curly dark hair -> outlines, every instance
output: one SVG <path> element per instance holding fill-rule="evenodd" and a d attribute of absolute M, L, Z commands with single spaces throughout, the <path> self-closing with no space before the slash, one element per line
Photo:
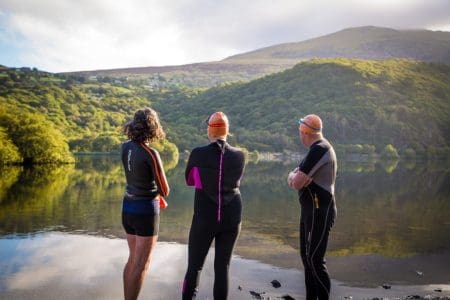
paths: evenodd
<path fill-rule="evenodd" d="M 156 111 L 150 108 L 145 108 L 139 110 L 135 112 L 133 120 L 128 122 L 124 125 L 123 131 L 126 136 L 131 140 L 138 143 L 147 142 L 151 142 L 165 138 L 165 133 L 160 123 L 158 115 Z"/>

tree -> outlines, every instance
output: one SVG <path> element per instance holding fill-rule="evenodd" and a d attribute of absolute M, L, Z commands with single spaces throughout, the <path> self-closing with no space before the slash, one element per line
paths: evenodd
<path fill-rule="evenodd" d="M 393 159 L 398 159 L 399 157 L 399 155 L 396 148 L 391 144 L 389 144 L 385 146 L 381 154 L 382 157 Z"/>
<path fill-rule="evenodd" d="M 1 127 L 0 128 L 0 165 L 5 164 L 20 163 L 24 160 L 23 159 L 17 147 L 10 138 L 6 132 L 5 128 Z"/>
<path fill-rule="evenodd" d="M 4 127 L 8 133 L 13 143 L 15 144 L 23 158 L 24 163 L 70 163 L 75 161 L 69 150 L 69 148 L 64 136 L 54 125 L 43 116 L 39 114 L 26 113 L 10 106 L 8 110 L 4 109 L 0 109 L 0 126 Z"/>

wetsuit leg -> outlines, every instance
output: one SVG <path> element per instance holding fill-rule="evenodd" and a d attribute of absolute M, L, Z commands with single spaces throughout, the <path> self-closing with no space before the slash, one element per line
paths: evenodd
<path fill-rule="evenodd" d="M 330 287 L 330 278 L 326 266 L 324 257 L 327 248 L 329 233 L 334 223 L 336 212 L 334 199 L 324 199 L 320 201 L 320 207 L 314 207 L 312 196 L 302 203 L 302 214 L 300 224 L 300 250 L 305 272 L 305 281 L 307 296 L 307 300 L 314 299 L 329 299 Z"/>
<path fill-rule="evenodd" d="M 329 233 L 334 221 L 334 210 L 331 202 L 326 208 L 322 209 L 316 210 L 316 216 L 311 237 L 311 242 L 309 254 L 309 259 L 315 280 L 316 294 L 317 292 L 318 299 L 329 299 L 330 289 L 330 278 L 326 267 L 325 254 L 327 248 Z"/>
<path fill-rule="evenodd" d="M 306 292 L 306 300 L 315 300 L 317 299 L 315 278 L 313 274 L 313 270 L 310 264 L 309 260 L 309 256 L 307 252 L 309 247 L 308 238 L 309 233 L 311 228 L 311 221 L 307 218 L 303 218 L 300 222 L 300 251 L 302 262 L 304 267 L 304 271 Z"/>
<path fill-rule="evenodd" d="M 188 268 L 184 280 L 182 290 L 182 300 L 195 299 L 198 289 L 199 281 L 204 262 L 214 237 L 214 232 L 210 227 L 203 225 L 199 222 L 196 221 L 194 216 L 190 230 L 188 252 Z"/>
<path fill-rule="evenodd" d="M 240 231 L 240 224 L 233 230 L 218 233 L 215 238 L 215 252 L 214 269 L 215 273 L 214 288 L 214 300 L 227 299 L 228 291 L 229 275 L 229 267 L 233 250 Z"/>

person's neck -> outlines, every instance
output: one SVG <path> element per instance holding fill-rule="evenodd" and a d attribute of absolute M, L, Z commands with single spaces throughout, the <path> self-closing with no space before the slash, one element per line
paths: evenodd
<path fill-rule="evenodd" d="M 209 138 L 210 142 L 213 143 L 218 141 L 219 140 L 225 141 L 226 143 L 226 137 L 220 137 L 218 138 Z"/>
<path fill-rule="evenodd" d="M 310 137 L 312 139 L 310 139 L 308 147 L 309 147 L 318 141 L 324 138 L 323 137 L 321 134 L 317 134 L 319 135 L 315 135 Z"/>

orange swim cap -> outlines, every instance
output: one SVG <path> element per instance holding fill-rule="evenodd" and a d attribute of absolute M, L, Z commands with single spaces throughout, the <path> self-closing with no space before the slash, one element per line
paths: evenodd
<path fill-rule="evenodd" d="M 214 112 L 209 118 L 207 123 L 208 125 L 208 134 L 212 137 L 214 138 L 221 137 L 228 135 L 229 126 L 229 122 L 227 116 L 222 112 Z"/>
<path fill-rule="evenodd" d="M 322 130 L 322 121 L 319 116 L 318 116 L 314 114 L 310 114 L 299 120 L 299 127 L 300 131 L 306 134 L 311 134 L 320 133 Z"/>

